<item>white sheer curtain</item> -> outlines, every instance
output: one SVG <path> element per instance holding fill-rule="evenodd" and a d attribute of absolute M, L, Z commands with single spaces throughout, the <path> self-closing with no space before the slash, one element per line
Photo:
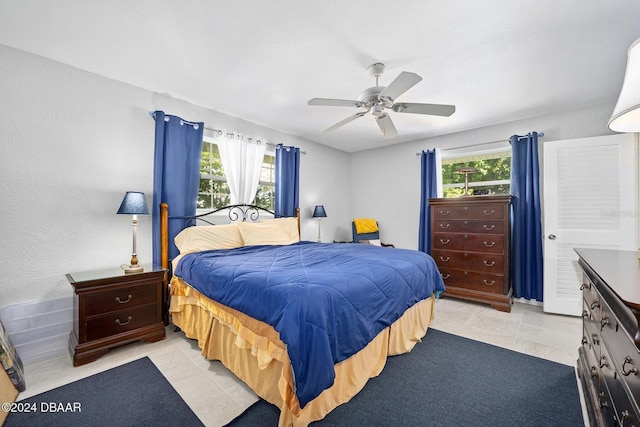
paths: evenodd
<path fill-rule="evenodd" d="M 240 134 L 230 134 L 224 133 L 216 139 L 225 174 L 230 191 L 230 204 L 250 204 L 254 201 L 258 186 L 266 147 L 264 143 L 257 143 L 252 141 Z"/>

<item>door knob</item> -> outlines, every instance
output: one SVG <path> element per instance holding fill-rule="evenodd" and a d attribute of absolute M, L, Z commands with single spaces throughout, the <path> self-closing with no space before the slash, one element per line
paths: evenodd
<path fill-rule="evenodd" d="M 548 239 L 553 240 L 557 239 L 556 238 L 556 235 L 552 234 L 551 233 L 548 237 Z"/>

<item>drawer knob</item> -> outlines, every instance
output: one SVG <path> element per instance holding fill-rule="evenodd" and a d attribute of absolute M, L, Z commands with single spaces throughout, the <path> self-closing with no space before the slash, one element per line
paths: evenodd
<path fill-rule="evenodd" d="M 592 336 L 592 341 L 594 345 L 599 345 L 599 338 L 597 334 L 595 333 L 593 333 Z"/>
<path fill-rule="evenodd" d="M 487 226 L 488 225 L 483 225 L 483 228 L 488 231 L 491 231 L 495 229 L 495 225 Z"/>
<path fill-rule="evenodd" d="M 128 320 L 125 322 L 121 322 L 120 319 L 116 319 L 115 322 L 117 324 L 121 326 L 123 326 L 127 325 L 131 322 L 132 318 L 132 316 L 128 316 Z"/>
<path fill-rule="evenodd" d="M 494 280 L 491 280 L 490 282 L 485 279 L 484 278 L 483 283 L 488 286 L 492 286 L 496 283 L 495 282 Z"/>
<path fill-rule="evenodd" d="M 610 320 L 605 316 L 603 316 L 600 322 L 600 329 L 602 330 L 605 326 L 610 324 Z"/>
<path fill-rule="evenodd" d="M 484 260 L 483 262 L 485 266 L 490 267 L 494 266 L 495 265 L 495 261 L 487 262 L 489 261 Z"/>
<path fill-rule="evenodd" d="M 439 224 L 440 228 L 444 229 L 448 229 L 450 226 L 450 224 L 446 223 L 448 224 Z"/>
<path fill-rule="evenodd" d="M 132 296 L 133 295 L 129 294 L 127 299 L 122 301 L 118 295 L 115 299 L 118 303 L 123 304 L 130 302 L 132 298 Z"/>
<path fill-rule="evenodd" d="M 580 290 L 583 290 L 589 288 L 589 285 L 585 283 L 584 283 L 580 286 Z"/>
<path fill-rule="evenodd" d="M 447 280 L 450 276 L 450 274 L 446 273 L 448 274 L 443 274 L 441 275 L 443 279 L 443 280 Z"/>
<path fill-rule="evenodd" d="M 624 376 L 629 376 L 632 372 L 634 375 L 638 375 L 638 370 L 633 364 L 632 358 L 629 356 L 624 357 L 624 362 L 621 369 Z M 627 370 L 626 367 L 627 363 L 631 365 L 631 369 Z"/>
<path fill-rule="evenodd" d="M 583 310 L 582 315 L 583 319 L 584 317 L 585 319 L 589 317 L 589 313 L 585 310 Z"/>
<path fill-rule="evenodd" d="M 440 239 L 440 242 L 444 245 L 446 245 L 450 243 L 450 239 Z"/>
<path fill-rule="evenodd" d="M 597 377 L 599 372 L 597 367 L 595 366 L 591 366 L 590 369 L 591 373 L 591 377 Z"/>
<path fill-rule="evenodd" d="M 496 242 L 487 243 L 486 241 L 484 242 L 483 242 L 486 247 L 489 248 L 493 247 L 496 243 Z"/>
<path fill-rule="evenodd" d="M 588 338 L 585 336 L 584 335 L 581 342 L 583 346 L 584 345 L 588 343 Z"/>
<path fill-rule="evenodd" d="M 590 305 L 591 310 L 592 309 L 596 309 L 595 308 L 600 306 L 599 302 L 598 300 L 594 300 Z"/>
<path fill-rule="evenodd" d="M 447 211 L 440 210 L 440 214 L 444 216 L 446 216 L 451 212 L 447 210 Z"/>
<path fill-rule="evenodd" d="M 495 210 L 487 211 L 488 210 L 483 210 L 483 213 L 488 216 L 490 216 L 494 214 L 495 212 Z"/>
<path fill-rule="evenodd" d="M 446 256 L 440 256 L 440 260 L 443 262 L 447 262 L 451 259 L 450 258 L 449 256 L 444 257 Z"/>

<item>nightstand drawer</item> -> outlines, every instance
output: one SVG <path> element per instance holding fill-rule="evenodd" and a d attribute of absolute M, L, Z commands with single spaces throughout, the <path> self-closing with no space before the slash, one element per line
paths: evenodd
<path fill-rule="evenodd" d="M 91 341 L 129 331 L 161 322 L 161 318 L 158 315 L 158 308 L 157 304 L 148 304 L 145 305 L 108 313 L 90 318 L 87 318 L 86 325 L 87 340 Z"/>
<path fill-rule="evenodd" d="M 141 285 L 118 288 L 114 290 L 91 294 L 88 294 L 85 301 L 86 307 L 86 317 L 118 310 L 126 309 L 147 304 L 156 304 L 158 296 L 157 286 Z"/>

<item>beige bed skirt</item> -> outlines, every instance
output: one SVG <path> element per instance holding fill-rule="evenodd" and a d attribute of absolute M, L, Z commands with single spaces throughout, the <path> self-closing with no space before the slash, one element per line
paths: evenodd
<path fill-rule="evenodd" d="M 336 378 L 332 387 L 324 391 L 301 409 L 294 392 L 291 367 L 284 343 L 279 338 L 279 334 L 270 326 L 226 306 L 216 303 L 189 286 L 179 278 L 174 277 L 171 282 L 171 294 L 170 311 L 173 323 L 182 329 L 186 336 L 197 340 L 204 356 L 211 360 L 219 360 L 262 398 L 281 409 L 279 426 L 305 426 L 312 422 L 323 418 L 336 407 L 347 402 L 362 389 L 369 379 L 380 374 L 388 356 L 409 352 L 424 336 L 434 315 L 434 297 L 429 298 L 414 305 L 398 320 L 380 333 L 363 349 L 349 358 L 335 365 Z"/>

